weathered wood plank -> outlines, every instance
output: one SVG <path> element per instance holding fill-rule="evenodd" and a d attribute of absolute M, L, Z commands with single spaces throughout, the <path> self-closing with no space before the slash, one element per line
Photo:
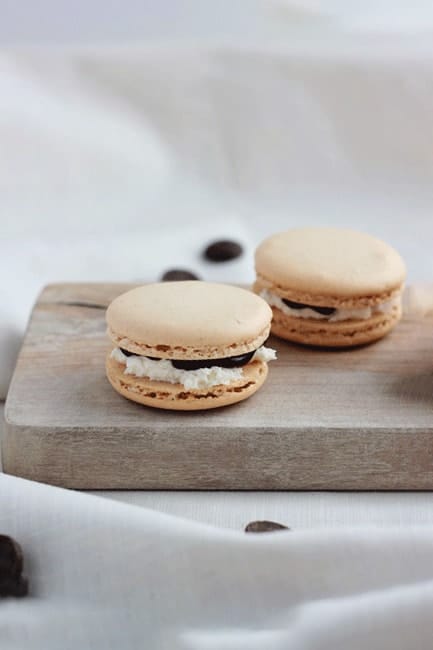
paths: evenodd
<path fill-rule="evenodd" d="M 433 489 L 433 289 L 411 289 L 406 297 L 406 318 L 392 334 L 376 344 L 359 349 L 334 352 L 293 346 L 275 339 L 271 342 L 278 350 L 279 361 L 272 364 L 266 385 L 252 398 L 237 405 L 208 412 L 184 413 L 157 411 L 128 402 L 114 392 L 104 377 L 104 358 L 108 345 L 105 335 L 104 308 L 115 296 L 134 285 L 106 284 L 71 284 L 47 286 L 36 303 L 5 407 L 6 428 L 2 451 L 5 472 L 66 487 L 99 489 Z"/>

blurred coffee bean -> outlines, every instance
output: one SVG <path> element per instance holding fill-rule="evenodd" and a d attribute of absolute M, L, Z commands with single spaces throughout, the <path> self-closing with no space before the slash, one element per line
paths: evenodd
<path fill-rule="evenodd" d="M 170 269 L 163 274 L 160 281 L 176 281 L 197 280 L 201 279 L 197 275 L 190 271 L 183 269 Z"/>
<path fill-rule="evenodd" d="M 7 578 L 3 579 L 0 578 L 0 597 L 25 597 L 28 593 L 28 583 L 27 579 L 21 576 L 16 579 Z"/>
<path fill-rule="evenodd" d="M 229 240 L 219 240 L 208 245 L 203 254 L 204 258 L 213 262 L 222 262 L 234 259 L 240 256 L 243 252 L 242 246 L 237 242 Z"/>
<path fill-rule="evenodd" d="M 245 529 L 245 533 L 264 533 L 268 532 L 286 530 L 290 530 L 287 526 L 275 522 L 263 520 L 264 521 L 255 521 L 248 523 Z"/>
<path fill-rule="evenodd" d="M 10 537 L 5 535 L 0 535 L 0 577 L 5 576 L 17 577 L 21 574 L 23 566 L 23 557 L 21 548 L 17 542 Z"/>
<path fill-rule="evenodd" d="M 28 584 L 26 579 L 22 577 L 23 563 L 23 555 L 20 545 L 10 537 L 5 535 L 0 535 L 0 596 L 23 596 L 27 594 L 28 590 Z"/>

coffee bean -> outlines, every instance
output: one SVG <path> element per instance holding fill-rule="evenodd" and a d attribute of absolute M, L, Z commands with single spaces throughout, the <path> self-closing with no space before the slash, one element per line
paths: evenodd
<path fill-rule="evenodd" d="M 291 530 L 286 526 L 275 522 L 263 520 L 264 521 L 255 521 L 248 523 L 245 529 L 245 533 L 264 533 L 268 532 L 286 530 Z"/>
<path fill-rule="evenodd" d="M 5 535 L 0 535 L 0 578 L 6 576 L 17 577 L 21 574 L 23 567 L 23 561 L 22 550 L 18 543 L 10 537 Z"/>
<path fill-rule="evenodd" d="M 0 596 L 23 596 L 27 594 L 28 588 L 27 580 L 21 576 L 23 566 L 23 555 L 20 545 L 10 537 L 5 535 L 0 535 Z"/>
<path fill-rule="evenodd" d="M 0 597 L 7 597 L 11 596 L 16 597 L 25 597 L 28 593 L 28 583 L 27 579 L 21 576 L 16 579 L 0 579 Z"/>
<path fill-rule="evenodd" d="M 176 281 L 197 280 L 201 279 L 197 275 L 190 271 L 183 269 L 172 269 L 165 271 L 161 278 L 161 281 Z"/>
<path fill-rule="evenodd" d="M 203 257 L 213 262 L 222 262 L 234 259 L 240 256 L 243 252 L 242 246 L 237 242 L 229 240 L 219 240 L 208 245 L 204 251 Z"/>

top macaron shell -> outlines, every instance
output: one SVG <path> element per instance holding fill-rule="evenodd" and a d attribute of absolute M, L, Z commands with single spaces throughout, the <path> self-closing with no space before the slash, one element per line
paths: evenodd
<path fill-rule="evenodd" d="M 264 241 L 257 249 L 255 259 L 258 278 L 262 285 L 271 287 L 284 296 L 290 291 L 315 297 L 313 304 L 331 306 L 345 299 L 355 299 L 361 297 L 387 296 L 400 289 L 404 281 L 406 273 L 405 265 L 399 254 L 388 244 L 367 234 L 347 229 L 331 228 L 301 228 L 275 234 Z"/>
<path fill-rule="evenodd" d="M 121 295 L 110 304 L 106 316 L 109 336 L 115 344 L 137 354 L 142 354 L 164 358 L 186 359 L 217 358 L 246 353 L 259 348 L 269 335 L 272 312 L 264 300 L 249 291 L 232 286 L 195 281 L 150 284 L 136 288 Z"/>

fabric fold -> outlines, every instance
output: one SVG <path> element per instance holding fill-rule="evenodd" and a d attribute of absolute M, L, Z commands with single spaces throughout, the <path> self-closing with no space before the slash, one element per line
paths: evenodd
<path fill-rule="evenodd" d="M 322 529 L 255 535 L 223 530 L 90 495 L 68 491 L 7 476 L 0 476 L 0 530 L 14 536 L 22 545 L 26 559 L 25 569 L 30 581 L 30 598 L 5 601 L 0 610 L 0 628 L 8 650 L 29 647 L 36 650 L 59 647 L 69 650 L 80 644 L 94 648 L 114 648 L 121 638 L 124 648 L 148 648 L 235 649 L 259 647 L 260 639 L 269 648 L 348 648 L 363 648 L 428 648 L 433 634 L 433 533 L 432 527 L 340 529 Z"/>

